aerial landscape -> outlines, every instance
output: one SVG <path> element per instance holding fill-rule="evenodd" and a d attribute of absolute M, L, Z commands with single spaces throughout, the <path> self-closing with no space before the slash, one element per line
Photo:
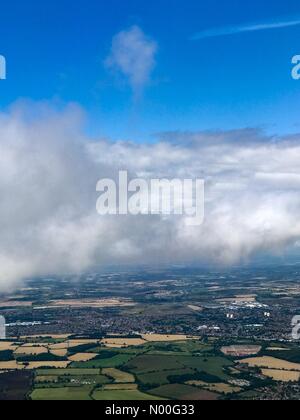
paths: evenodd
<path fill-rule="evenodd" d="M 6 317 L 7 338 L 0 342 L 0 393 L 0 398 L 71 400 L 189 400 L 259 399 L 270 400 L 278 398 L 300 399 L 300 340 L 293 340 L 290 320 L 297 315 L 300 301 L 300 264 L 295 265 L 239 268 L 224 272 L 185 267 L 159 269 L 147 268 L 131 271 L 113 271 L 101 274 L 93 273 L 70 279 L 67 275 L 64 279 L 50 278 L 32 280 L 18 293 L 0 298 L 0 313 Z"/>
<path fill-rule="evenodd" d="M 200 416 L 204 401 L 300 401 L 300 4 L 299 0 L 248 1 L 226 0 L 43 0 L 13 0 L 1 3 L 0 46 L 0 401 L 97 401 L 100 415 L 125 415 L 131 418 L 165 415 Z"/>

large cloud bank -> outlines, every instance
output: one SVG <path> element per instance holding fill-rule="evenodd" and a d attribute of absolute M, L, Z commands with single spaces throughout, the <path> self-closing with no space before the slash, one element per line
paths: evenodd
<path fill-rule="evenodd" d="M 76 106 L 70 106 L 62 111 L 55 111 L 46 106 L 33 104 L 15 107 L 7 113 L 0 114 L 0 292 L 18 287 L 22 280 L 34 276 L 80 272 L 105 264 L 175 263 L 184 262 L 234 264 L 263 252 L 278 254 L 288 247 L 296 245 L 300 239 L 300 136 L 289 138 L 269 138 L 254 130 L 212 133 L 166 133 L 157 144 L 150 145 L 121 142 L 92 141 L 83 134 L 83 114 Z M 127 170 L 134 176 L 155 177 L 205 178 L 206 184 L 205 223 L 198 227 L 187 227 L 182 217 L 162 218 L 158 216 L 114 216 L 100 217 L 96 211 L 96 184 L 99 178 L 115 177 L 119 170 Z"/>

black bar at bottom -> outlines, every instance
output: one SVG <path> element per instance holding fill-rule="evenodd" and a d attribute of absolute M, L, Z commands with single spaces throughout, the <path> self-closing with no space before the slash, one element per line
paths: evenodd
<path fill-rule="evenodd" d="M 133 419 L 146 417 L 169 416 L 176 416 L 199 417 L 203 412 L 203 401 L 176 402 L 172 401 L 171 402 L 165 401 L 140 401 L 142 402 L 132 401 L 116 402 L 98 401 L 99 409 L 103 415 L 108 417 L 121 416 L 125 416 Z"/>

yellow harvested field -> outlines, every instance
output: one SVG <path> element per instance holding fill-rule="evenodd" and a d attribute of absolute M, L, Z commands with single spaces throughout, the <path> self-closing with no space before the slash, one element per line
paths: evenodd
<path fill-rule="evenodd" d="M 145 341 L 152 342 L 167 342 L 186 341 L 192 339 L 199 339 L 199 337 L 189 337 L 185 335 L 170 335 L 152 334 L 144 334 L 146 335 L 142 335 L 142 336 Z"/>
<path fill-rule="evenodd" d="M 188 308 L 196 312 L 199 312 L 203 311 L 203 308 L 198 306 L 192 305 L 188 305 Z"/>
<path fill-rule="evenodd" d="M 102 390 L 108 391 L 113 390 L 136 390 L 138 389 L 138 385 L 136 384 L 130 383 L 132 384 L 112 384 L 104 385 L 102 388 Z"/>
<path fill-rule="evenodd" d="M 239 370 L 232 367 L 229 367 L 228 369 L 232 375 L 239 375 L 240 373 L 240 371 Z"/>
<path fill-rule="evenodd" d="M 69 345 L 68 346 L 68 342 L 62 342 L 64 343 L 51 344 L 50 343 L 49 348 L 52 352 L 52 350 L 63 350 L 68 349 Z"/>
<path fill-rule="evenodd" d="M 124 383 L 128 384 L 129 383 L 135 383 L 135 378 L 132 374 L 125 372 L 119 370 L 114 368 L 105 368 L 107 369 L 102 369 L 102 374 L 114 379 L 114 381 L 120 384 Z"/>
<path fill-rule="evenodd" d="M 24 301 L 18 301 L 0 300 L 0 308 L 11 307 L 11 308 L 26 307 L 30 307 L 32 306 L 32 302 Z"/>
<path fill-rule="evenodd" d="M 283 382 L 299 382 L 300 378 L 300 372 L 288 371 L 282 370 L 266 369 L 262 369 L 262 371 L 263 375 L 272 379 L 276 381 Z"/>
<path fill-rule="evenodd" d="M 95 358 L 98 355 L 95 353 L 78 353 L 69 357 L 69 360 L 73 362 L 84 362 L 89 361 Z"/>
<path fill-rule="evenodd" d="M 81 339 L 83 340 L 70 340 L 66 342 L 67 346 L 70 347 L 74 347 L 89 344 L 95 344 L 95 345 L 99 344 L 100 341 L 96 339 L 91 340 L 85 340 Z"/>
<path fill-rule="evenodd" d="M 291 349 L 287 348 L 274 347 L 270 347 L 265 350 L 272 351 L 288 351 Z"/>
<path fill-rule="evenodd" d="M 29 347 L 25 346 L 21 346 L 16 349 L 14 353 L 17 355 L 23 354 L 26 355 L 38 355 L 46 353 L 48 353 L 48 351 L 47 347 L 35 347 L 33 346 Z"/>
<path fill-rule="evenodd" d="M 250 301 L 256 300 L 257 296 L 256 294 L 247 294 L 245 295 L 236 295 L 236 298 L 240 299 L 244 299 Z"/>
<path fill-rule="evenodd" d="M 27 339 L 35 339 L 42 338 L 42 339 L 46 338 L 50 338 L 56 340 L 64 340 L 70 337 L 70 334 L 66 334 L 54 335 L 49 334 L 47 335 L 36 335 L 22 336 L 21 338 L 22 340 Z"/>
<path fill-rule="evenodd" d="M 242 389 L 238 387 L 235 387 L 231 385 L 223 383 L 215 383 L 210 384 L 205 382 L 199 381 L 189 381 L 185 384 L 193 386 L 197 386 L 209 391 L 214 392 L 216 392 L 222 394 L 231 394 L 240 392 Z"/>
<path fill-rule="evenodd" d="M 22 347 L 27 347 L 25 348 L 34 347 L 48 347 L 49 344 L 47 343 L 41 343 L 35 342 L 31 343 L 27 342 L 29 343 L 22 344 L 21 348 Z"/>
<path fill-rule="evenodd" d="M 250 366 L 251 367 L 257 367 L 269 369 L 293 371 L 299 371 L 300 373 L 300 364 L 288 362 L 283 360 L 271 357 L 263 356 L 265 357 L 250 358 L 237 361 L 237 363 L 246 364 Z"/>
<path fill-rule="evenodd" d="M 68 351 L 67 349 L 58 349 L 56 350 L 51 350 L 51 354 L 52 354 L 59 357 L 65 357 L 67 355 Z"/>
<path fill-rule="evenodd" d="M 69 361 L 62 361 L 56 362 L 50 361 L 48 362 L 30 362 L 26 368 L 27 369 L 31 370 L 41 368 L 53 368 L 64 369 L 68 367 L 70 363 Z M 0 368 L 1 370 L 1 366 Z"/>
<path fill-rule="evenodd" d="M 109 349 L 112 349 L 121 348 L 119 345 L 113 344 L 105 344 L 104 346 Z M 102 342 L 101 344 L 103 344 Z"/>
<path fill-rule="evenodd" d="M 14 350 L 19 346 L 14 344 L 16 343 L 12 342 L 3 342 L 5 341 L 1 342 L 0 340 L 0 351 L 13 350 Z"/>
<path fill-rule="evenodd" d="M 54 361 L 44 362 L 38 362 L 22 363 L 18 363 L 15 361 L 10 361 L 6 362 L 0 362 L 0 371 L 9 370 L 20 370 L 27 369 L 31 370 L 41 368 L 67 368 L 70 363 L 69 361 L 53 362 Z"/>
<path fill-rule="evenodd" d="M 198 380 L 190 380 L 192 381 L 187 381 L 186 384 L 193 386 L 201 387 L 209 385 L 206 382 Z"/>
<path fill-rule="evenodd" d="M 130 300 L 123 299 L 99 299 L 95 300 L 85 299 L 71 299 L 67 300 L 61 300 L 51 301 L 49 307 L 57 307 L 66 306 L 80 308 L 99 308 L 120 307 L 135 306 L 135 303 Z"/>
<path fill-rule="evenodd" d="M 135 346 L 139 346 L 145 344 L 146 341 L 142 339 L 137 339 L 131 338 L 133 339 L 123 338 L 115 338 L 113 339 L 105 339 L 101 340 L 101 344 L 103 344 L 110 347 L 111 348 L 117 348 Z"/>
<path fill-rule="evenodd" d="M 239 303 L 243 302 L 248 303 L 252 303 L 256 302 L 256 295 L 238 295 L 236 296 L 231 298 L 217 299 L 216 301 L 220 303 L 235 303 L 235 302 Z"/>
<path fill-rule="evenodd" d="M 238 393 L 242 390 L 241 388 L 232 386 L 224 383 L 219 383 L 221 384 L 211 384 L 211 387 L 209 387 L 209 390 L 212 391 L 219 393 L 226 394 Z"/>
<path fill-rule="evenodd" d="M 20 370 L 24 369 L 25 365 L 21 363 L 17 363 L 16 361 L 10 361 L 6 362 L 0 362 L 0 371 L 3 370 Z"/>

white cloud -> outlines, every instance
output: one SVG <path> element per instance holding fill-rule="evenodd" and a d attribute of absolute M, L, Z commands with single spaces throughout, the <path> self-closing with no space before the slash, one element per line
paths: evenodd
<path fill-rule="evenodd" d="M 246 260 L 260 253 L 277 254 L 300 242 L 300 204 L 299 183 L 300 137 L 271 139 L 254 130 L 212 133 L 168 133 L 156 144 L 137 144 L 122 142 L 93 142 L 82 133 L 82 112 L 72 105 L 62 112 L 56 112 L 44 106 L 29 104 L 0 115 L 0 140 L 1 144 L 0 165 L 0 291 L 18 286 L 27 277 L 80 272 L 102 264 L 183 262 L 233 264 Z M 200 227 L 188 228 L 180 216 L 164 220 L 157 216 L 117 216 L 99 217 L 96 211 L 96 185 L 99 178 L 115 177 L 120 169 L 127 169 L 133 176 L 158 177 L 181 177 L 206 178 L 206 208 L 205 223 Z"/>
<path fill-rule="evenodd" d="M 225 36 L 232 35 L 249 32 L 253 32 L 270 30 L 286 28 L 290 27 L 299 26 L 300 24 L 300 19 L 291 19 L 289 20 L 284 20 L 269 22 L 248 24 L 215 28 L 207 30 L 194 34 L 191 38 L 191 40 L 199 40 L 207 38 Z"/>
<path fill-rule="evenodd" d="M 105 62 L 108 68 L 115 70 L 123 75 L 127 80 L 133 90 L 135 96 L 139 95 L 150 80 L 151 74 L 155 66 L 155 58 L 157 51 L 157 43 L 151 39 L 137 26 L 134 26 L 121 32 L 114 36 L 112 43 L 110 55 Z"/>

